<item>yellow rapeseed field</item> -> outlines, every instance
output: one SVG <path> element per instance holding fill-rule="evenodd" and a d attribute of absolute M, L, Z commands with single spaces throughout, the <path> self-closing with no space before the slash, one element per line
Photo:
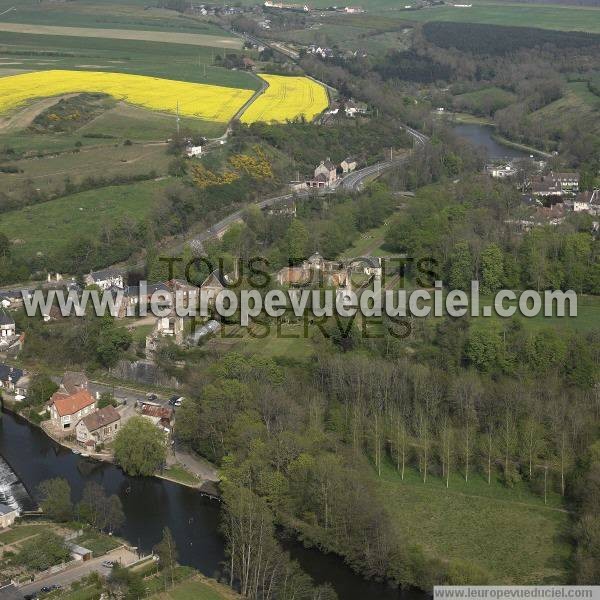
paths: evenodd
<path fill-rule="evenodd" d="M 106 72 L 50 70 L 15 75 L 0 78 L 0 114 L 18 107 L 30 100 L 38 98 L 56 96 L 69 93 L 80 92 L 107 93 L 117 99 L 152 110 L 172 112 L 176 111 L 178 102 L 181 116 L 201 118 L 209 121 L 228 122 L 252 96 L 254 92 L 249 90 L 170 80 L 153 77 Z"/>
<path fill-rule="evenodd" d="M 301 117 L 310 120 L 326 109 L 329 103 L 327 92 L 323 86 L 305 77 L 292 77 L 272 75 L 259 75 L 270 85 L 263 94 L 257 98 L 242 115 L 241 122 L 250 123 L 261 121 L 283 122 Z"/>

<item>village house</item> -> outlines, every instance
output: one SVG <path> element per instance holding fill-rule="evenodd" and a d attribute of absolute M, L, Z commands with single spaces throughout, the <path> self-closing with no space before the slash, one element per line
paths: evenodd
<path fill-rule="evenodd" d="M 124 275 L 122 271 L 118 269 L 107 269 L 95 272 L 92 272 L 84 277 L 86 285 L 95 285 L 104 290 L 110 289 L 111 287 L 124 288 Z"/>
<path fill-rule="evenodd" d="M 357 115 L 362 115 L 366 114 L 368 110 L 366 104 L 354 102 L 353 100 L 348 100 L 345 104 L 345 112 L 346 116 L 350 117 L 354 117 Z"/>
<path fill-rule="evenodd" d="M 355 158 L 348 157 L 341 162 L 340 165 L 341 168 L 343 173 L 349 173 L 355 170 L 357 166 L 357 162 Z"/>
<path fill-rule="evenodd" d="M 279 285 L 286 286 L 301 287 L 307 285 L 314 285 L 338 288 L 348 288 L 351 286 L 350 269 L 342 262 L 325 260 L 320 253 L 316 252 L 299 266 L 285 267 L 280 270 L 277 274 L 277 280 Z"/>
<path fill-rule="evenodd" d="M 60 383 L 60 388 L 67 394 L 74 394 L 80 391 L 87 390 L 89 389 L 89 383 L 86 375 L 82 372 L 78 372 L 66 371 L 63 376 Z"/>
<path fill-rule="evenodd" d="M 330 187 L 337 181 L 338 177 L 336 165 L 328 158 L 327 160 L 321 162 L 315 169 L 313 179 L 307 182 L 308 187 L 315 188 L 321 188 Z"/>
<path fill-rule="evenodd" d="M 356 273 L 360 273 L 374 278 L 375 279 L 381 279 L 383 274 L 382 261 L 381 257 L 368 256 L 363 257 L 358 257 L 351 260 L 347 265 Z"/>
<path fill-rule="evenodd" d="M 579 173 L 557 173 L 551 172 L 546 175 L 542 175 L 532 178 L 531 183 L 531 193 L 536 196 L 553 196 L 574 195 L 579 189 Z"/>
<path fill-rule="evenodd" d="M 546 197 L 555 196 L 559 197 L 563 195 L 562 187 L 559 182 L 548 176 L 542 176 L 531 181 L 531 194 L 534 196 L 539 196 Z"/>
<path fill-rule="evenodd" d="M 588 212 L 592 214 L 596 214 L 600 212 L 600 189 L 595 189 L 597 190 L 582 192 L 578 193 L 573 202 L 573 212 Z"/>
<path fill-rule="evenodd" d="M 229 277 L 223 273 L 220 269 L 215 269 L 204 281 L 200 286 L 201 290 L 206 296 L 209 305 L 214 304 L 217 295 L 223 290 L 230 285 Z"/>
<path fill-rule="evenodd" d="M 0 364 L 0 388 L 12 393 L 17 401 L 22 400 L 27 396 L 30 380 L 28 375 L 21 369 L 10 366 L 11 365 Z"/>
<path fill-rule="evenodd" d="M 499 165 L 487 165 L 486 170 L 492 178 L 503 179 L 509 177 L 515 176 L 518 171 L 509 163 Z"/>
<path fill-rule="evenodd" d="M 16 336 L 16 324 L 14 319 L 2 308 L 0 308 L 0 338 L 11 338 Z"/>
<path fill-rule="evenodd" d="M 76 426 L 76 437 L 78 442 L 82 445 L 93 449 L 99 444 L 103 444 L 112 440 L 116 436 L 121 424 L 121 415 L 113 406 L 109 405 L 97 411 L 82 418 Z"/>
<path fill-rule="evenodd" d="M 166 338 L 170 338 L 176 345 L 181 345 L 184 340 L 184 318 L 178 315 L 173 308 L 167 316 L 156 317 L 154 328 L 146 338 L 146 356 L 150 359 L 157 349 L 161 339 Z"/>
<path fill-rule="evenodd" d="M 4 529 L 9 527 L 13 525 L 16 519 L 19 515 L 19 508 L 14 508 L 4 503 L 0 503 L 0 529 Z"/>
<path fill-rule="evenodd" d="M 75 429 L 76 426 L 82 418 L 93 413 L 96 409 L 96 403 L 94 399 L 87 390 L 81 390 L 72 395 L 60 390 L 51 397 L 49 404 L 50 419 L 53 425 L 62 431 Z"/>
<path fill-rule="evenodd" d="M 199 287 L 182 279 L 171 279 L 166 284 L 167 287 L 175 297 L 179 297 L 187 305 L 189 304 L 190 300 L 197 296 L 199 292 Z"/>
<path fill-rule="evenodd" d="M 153 295 L 158 301 L 160 298 L 160 293 L 164 293 L 164 298 L 168 298 L 171 291 L 169 287 L 166 283 L 158 283 L 156 284 L 147 285 L 144 291 L 138 286 L 128 286 L 122 290 L 113 286 L 109 291 L 116 296 L 121 292 L 124 300 L 120 305 L 116 317 L 120 319 L 133 315 L 139 311 L 139 305 L 148 306 L 152 300 Z M 170 300 L 165 300 L 164 303 L 159 302 L 160 305 L 167 307 L 171 305 Z"/>
<path fill-rule="evenodd" d="M 16 289 L 14 290 L 0 292 L 0 307 L 6 309 L 15 310 L 23 306 L 23 298 L 31 298 L 32 294 L 32 290 L 26 289 Z"/>
<path fill-rule="evenodd" d="M 199 157 L 202 155 L 202 146 L 198 145 L 199 146 L 193 145 L 187 145 L 185 151 L 186 155 L 188 158 Z"/>
<path fill-rule="evenodd" d="M 250 58 L 248 57 L 243 57 L 242 61 L 244 69 L 250 71 L 254 71 L 256 68 L 255 62 Z"/>
<path fill-rule="evenodd" d="M 574 172 L 558 173 L 551 172 L 550 176 L 557 182 L 559 183 L 563 191 L 575 192 L 579 191 L 579 173 Z"/>

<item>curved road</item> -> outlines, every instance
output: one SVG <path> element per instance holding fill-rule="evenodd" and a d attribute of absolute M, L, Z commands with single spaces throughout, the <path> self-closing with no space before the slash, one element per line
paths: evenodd
<path fill-rule="evenodd" d="M 323 189 L 316 192 L 320 195 L 335 193 L 339 188 L 348 191 L 359 191 L 367 180 L 378 176 L 390 168 L 400 165 L 407 161 L 408 155 L 394 160 L 380 162 L 353 172 L 340 179 L 336 187 Z M 233 223 L 241 221 L 247 206 L 224 218 L 204 232 L 194 237 L 190 242 L 202 243 L 210 239 L 223 234 Z M 300 197 L 306 197 L 312 193 L 308 190 L 301 191 L 269 198 L 253 204 L 260 208 L 270 207 L 287 200 Z M 405 125 L 406 130 L 413 138 L 416 145 L 423 145 L 430 139 L 423 134 Z"/>

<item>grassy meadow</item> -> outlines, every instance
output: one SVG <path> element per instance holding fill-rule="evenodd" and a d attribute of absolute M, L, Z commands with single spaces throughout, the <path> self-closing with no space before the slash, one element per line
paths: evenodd
<path fill-rule="evenodd" d="M 75 194 L 58 199 L 2 214 L 0 221 L 0 231 L 13 240 L 18 239 L 18 243 L 14 244 L 13 251 L 16 255 L 30 257 L 40 252 L 46 255 L 59 251 L 72 240 L 82 235 L 94 236 L 104 223 L 110 224 L 124 220 L 142 221 L 151 211 L 155 201 L 169 181 L 150 181 L 120 186 L 112 186 Z"/>
<path fill-rule="evenodd" d="M 547 584 L 564 581 L 571 548 L 566 537 L 570 515 L 562 508 L 560 497 L 553 493 L 545 507 L 541 497 L 530 492 L 524 483 L 509 490 L 494 477 L 490 486 L 481 474 L 471 476 L 467 485 L 461 473 L 451 476 L 448 490 L 441 478 L 431 477 L 424 484 L 417 470 L 407 469 L 404 482 L 391 464 L 384 464 L 381 477 L 374 476 L 374 481 L 387 509 L 393 518 L 398 536 L 406 542 L 419 544 L 432 554 L 444 558 L 472 561 L 492 574 L 493 581 L 499 584 Z"/>

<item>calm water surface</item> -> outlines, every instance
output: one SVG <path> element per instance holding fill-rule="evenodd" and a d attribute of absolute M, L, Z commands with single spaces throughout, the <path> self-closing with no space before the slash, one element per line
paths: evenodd
<path fill-rule="evenodd" d="M 132 544 L 148 552 L 160 540 L 165 526 L 170 528 L 176 541 L 181 564 L 191 565 L 210 577 L 220 574 L 224 553 L 223 540 L 219 534 L 219 502 L 201 497 L 196 491 L 160 479 L 128 477 L 116 466 L 86 460 L 57 445 L 37 428 L 9 412 L 3 412 L 0 421 L 0 494 L 10 495 L 24 508 L 31 508 L 23 488 L 35 497 L 37 486 L 44 480 L 54 477 L 63 477 L 69 481 L 75 501 L 79 499 L 86 481 L 97 481 L 108 494 L 117 494 L 121 499 L 127 522 L 120 534 Z M 419 592 L 400 592 L 379 584 L 367 582 L 352 572 L 338 557 L 307 549 L 297 542 L 284 541 L 284 546 L 317 583 L 330 582 L 342 600 L 424 600 L 425 595 Z"/>
<path fill-rule="evenodd" d="M 529 153 L 500 144 L 493 139 L 494 127 L 476 124 L 466 124 L 457 124 L 452 126 L 453 131 L 459 136 L 468 140 L 477 147 L 483 147 L 485 150 L 489 159 L 504 159 L 525 158 L 529 157 Z"/>

